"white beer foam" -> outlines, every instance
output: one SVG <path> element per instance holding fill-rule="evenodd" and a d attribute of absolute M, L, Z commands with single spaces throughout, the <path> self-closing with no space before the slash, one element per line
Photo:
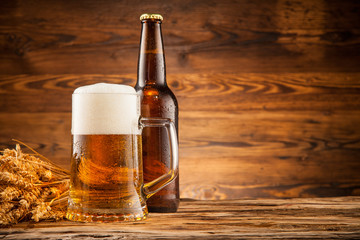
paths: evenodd
<path fill-rule="evenodd" d="M 135 89 L 126 85 L 99 83 L 98 84 L 90 85 L 77 88 L 72 96 L 72 134 L 90 135 L 101 134 L 140 134 L 140 131 L 138 127 L 138 122 L 140 115 L 140 97 L 136 93 Z"/>
<path fill-rule="evenodd" d="M 76 89 L 75 88 L 74 94 L 81 93 L 81 94 L 90 93 L 136 93 L 135 89 L 133 87 L 126 85 L 115 84 L 101 83 L 96 83 L 98 84 L 89 85 L 80 87 Z"/>

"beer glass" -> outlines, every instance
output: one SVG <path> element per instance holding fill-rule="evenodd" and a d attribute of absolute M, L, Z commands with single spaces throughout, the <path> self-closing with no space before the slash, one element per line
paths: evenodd
<path fill-rule="evenodd" d="M 72 96 L 72 150 L 70 188 L 67 213 L 66 217 L 71 221 L 91 222 L 135 221 L 145 219 L 148 214 L 146 200 L 173 180 L 178 175 L 178 146 L 175 125 L 170 119 L 160 118 L 144 118 L 140 116 L 140 97 L 131 86 L 101 83 L 82 87 L 75 90 Z M 168 172 L 148 183 L 143 183 L 142 146 L 141 134 L 143 127 L 163 127 L 167 129 L 170 145 L 171 165 Z"/>

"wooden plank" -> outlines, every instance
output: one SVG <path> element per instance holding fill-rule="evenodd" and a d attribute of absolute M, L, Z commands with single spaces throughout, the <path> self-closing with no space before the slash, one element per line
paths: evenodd
<path fill-rule="evenodd" d="M 252 200 L 200 201 L 182 200 L 178 212 L 169 214 L 151 213 L 149 219 L 142 222 L 128 223 L 105 223 L 101 224 L 89 223 L 77 223 L 66 221 L 54 223 L 49 222 L 35 223 L 21 223 L 9 229 L 0 229 L 0 236 L 6 239 L 58 239 L 59 237 L 69 239 L 87 239 L 91 238 L 114 239 L 150 239 L 155 238 L 160 239 L 356 239 L 360 238 L 360 197 L 345 197 L 343 198 L 323 198 L 319 199 L 313 198 L 277 200 L 272 199 Z"/>
<path fill-rule="evenodd" d="M 169 75 L 169 82 L 172 84 L 182 106 L 188 107 L 186 110 L 202 111 L 207 110 L 213 111 L 222 110 L 232 111 L 245 110 L 286 110 L 292 111 L 301 110 L 315 110 L 330 114 L 332 110 L 355 110 L 360 108 L 359 93 L 360 95 L 360 77 L 359 73 L 343 73 L 339 74 L 335 73 L 284 73 L 282 74 L 191 74 L 183 76 L 179 75 Z"/>
<path fill-rule="evenodd" d="M 216 111 L 267 110 L 271 111 L 280 110 L 294 111 L 315 110 L 331 116 L 333 110 L 360 110 L 360 73 L 298 73 L 264 74 L 245 73 L 241 74 L 198 74 L 167 74 L 168 82 L 178 99 L 180 106 L 180 111 Z M 71 94 L 76 87 L 99 82 L 105 82 L 125 84 L 134 86 L 136 82 L 136 74 L 108 75 L 95 74 L 77 75 L 0 75 L 0 112 L 71 112 Z"/>
<path fill-rule="evenodd" d="M 169 73 L 224 72 L 230 73 L 251 72 L 301 72 L 307 71 L 326 72 L 330 69 L 334 72 L 353 72 L 359 70 L 360 3 L 356 1 L 260 1 L 247 1 L 243 0 L 231 1 L 182 1 L 184 0 L 148 2 L 136 0 L 129 4 L 125 1 L 106 1 L 99 5 L 95 0 L 82 0 L 75 3 L 64 1 L 29 1 L 19 0 L 2 4 L 0 20 L 0 74 L 20 74 L 24 73 L 35 74 L 86 74 L 93 73 L 114 74 L 135 73 L 136 69 L 140 31 L 139 17 L 141 13 L 157 10 L 164 15 L 165 20 L 163 26 L 164 40 Z"/>
<path fill-rule="evenodd" d="M 85 85 L 103 82 L 132 85 L 133 87 L 136 82 L 136 75 L 106 75 L 97 74 L 93 75 L 5 75 L 0 76 L 0 107 L 2 112 L 71 112 L 71 93 L 78 87 Z"/>

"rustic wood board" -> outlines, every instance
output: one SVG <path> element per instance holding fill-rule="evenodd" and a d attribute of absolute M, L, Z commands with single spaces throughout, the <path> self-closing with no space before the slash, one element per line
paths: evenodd
<path fill-rule="evenodd" d="M 7 229 L 0 229 L 0 238 L 5 239 L 109 239 L 360 239 L 360 197 L 344 197 L 342 198 L 311 198 L 278 200 L 272 199 L 250 200 L 197 201 L 191 200 L 182 200 L 179 211 L 173 214 L 158 214 L 152 213 L 146 221 L 132 223 L 103 223 L 99 224 L 89 223 L 75 223 L 64 220 L 60 222 L 22 223 Z"/>
<path fill-rule="evenodd" d="M 266 110 L 273 111 L 278 110 L 295 111 L 302 110 L 317 111 L 330 116 L 333 110 L 341 110 L 345 111 L 360 110 L 360 73 L 312 73 L 239 73 L 223 74 L 219 73 L 173 74 L 167 74 L 167 81 L 179 100 L 180 111 L 237 111 Z M 112 75 L 102 74 L 79 74 L 9 75 L 0 75 L 0 112 L 71 112 L 71 94 L 76 87 L 101 82 L 120 83 L 134 86 L 136 82 L 136 73 Z"/>
<path fill-rule="evenodd" d="M 194 1 L 174 0 L 144 1 L 140 0 L 126 1 L 107 0 L 100 4 L 95 0 L 80 0 L 72 2 L 62 0 L 50 1 L 15 0 L 2 2 L 0 10 L 0 73 L 19 74 L 25 73 L 34 74 L 84 74 L 93 73 L 116 74 L 135 73 L 136 69 L 140 31 L 139 16 L 143 13 L 156 11 L 164 15 L 163 29 L 168 73 L 247 72 L 329 72 L 353 72 L 359 70 L 360 52 L 360 3 L 356 1 L 299 1 L 277 0 L 261 1 L 231 0 L 215 1 L 204 0 Z"/>

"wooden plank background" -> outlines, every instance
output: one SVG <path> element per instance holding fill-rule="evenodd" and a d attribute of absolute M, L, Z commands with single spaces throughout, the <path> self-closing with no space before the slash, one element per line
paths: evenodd
<path fill-rule="evenodd" d="M 81 0 L 75 1 L 16 0 L 0 2 L 0 148 L 13 147 L 12 137 L 24 141 L 49 158 L 68 169 L 70 155 L 71 93 L 78 86 L 99 82 L 107 82 L 134 85 L 136 81 L 136 70 L 140 32 L 139 16 L 145 12 L 158 12 L 164 16 L 163 31 L 166 57 L 168 82 L 178 98 L 180 109 L 180 175 L 181 197 L 201 199 L 231 199 L 247 197 L 298 197 L 360 195 L 360 1 L 300 1 L 284 0 L 262 1 L 160 0 L 156 2 L 150 1 Z"/>

